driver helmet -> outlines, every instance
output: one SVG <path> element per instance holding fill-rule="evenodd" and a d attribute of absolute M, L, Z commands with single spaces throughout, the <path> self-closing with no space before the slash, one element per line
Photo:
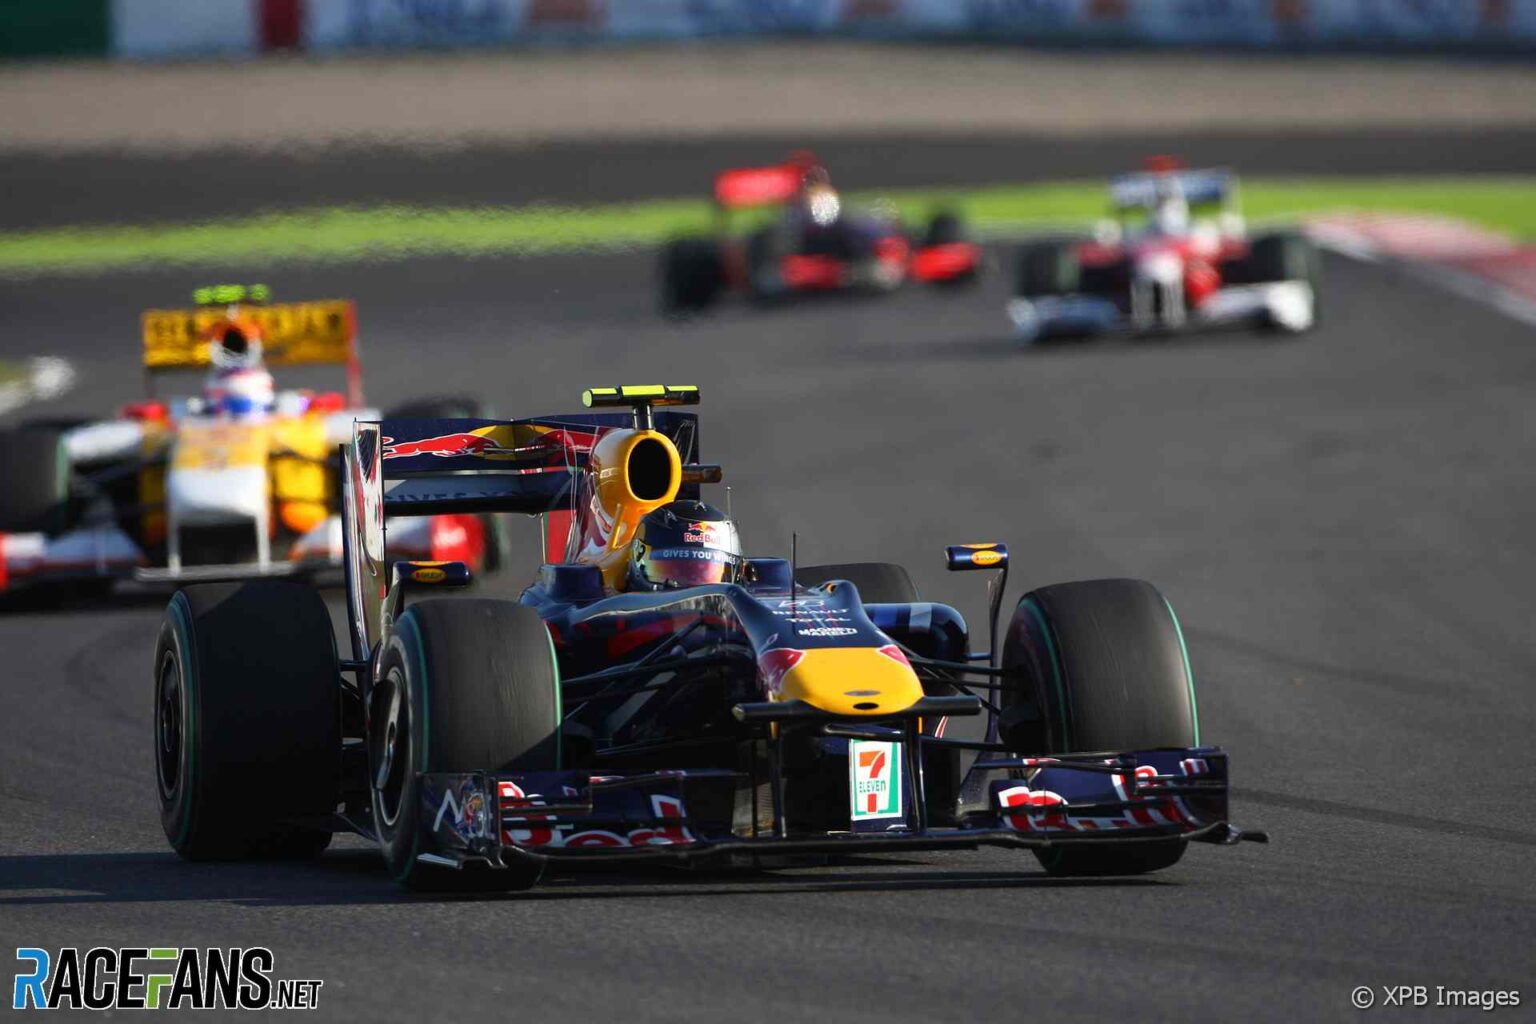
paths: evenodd
<path fill-rule="evenodd" d="M 807 169 L 802 180 L 802 202 L 806 212 L 814 224 L 820 227 L 829 227 L 839 219 L 841 212 L 841 204 L 839 194 L 830 182 L 830 177 L 825 168 L 818 165 Z"/>
<path fill-rule="evenodd" d="M 213 367 L 204 385 L 204 399 L 209 412 L 239 418 L 265 415 L 273 411 L 276 403 L 274 378 L 262 367 L 260 333 L 252 324 L 229 323 L 218 328 L 210 341 L 210 361 Z"/>
<path fill-rule="evenodd" d="M 1167 177 L 1157 183 L 1155 205 L 1152 216 L 1152 224 L 1154 231 L 1161 235 L 1180 235 L 1188 232 L 1190 225 L 1190 214 L 1189 207 L 1181 186 L 1175 178 Z"/>
<path fill-rule="evenodd" d="M 654 591 L 736 581 L 742 562 L 740 542 L 734 523 L 717 509 L 699 501 L 677 500 L 654 510 L 641 519 L 631 546 L 627 583 L 631 590 Z"/>

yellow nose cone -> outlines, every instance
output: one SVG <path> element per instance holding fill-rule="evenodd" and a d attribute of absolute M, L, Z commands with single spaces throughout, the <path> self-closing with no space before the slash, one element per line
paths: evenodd
<path fill-rule="evenodd" d="M 899 649 L 891 646 L 884 648 L 830 648 L 806 650 L 804 655 L 784 676 L 779 699 L 788 700 L 798 699 L 831 714 L 853 716 L 882 716 L 905 710 L 924 696 L 921 684 Z"/>

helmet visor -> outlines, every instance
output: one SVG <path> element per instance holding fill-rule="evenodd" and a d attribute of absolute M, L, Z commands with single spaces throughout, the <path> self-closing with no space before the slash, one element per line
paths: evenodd
<path fill-rule="evenodd" d="M 647 549 L 636 561 L 636 567 L 649 583 L 663 586 L 684 587 L 729 582 L 736 578 L 737 558 L 726 551 L 706 548 Z"/>

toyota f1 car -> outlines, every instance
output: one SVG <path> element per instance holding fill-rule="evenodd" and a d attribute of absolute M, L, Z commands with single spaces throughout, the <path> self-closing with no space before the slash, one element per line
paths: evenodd
<path fill-rule="evenodd" d="M 353 302 L 333 301 L 270 304 L 265 286 L 220 286 L 198 290 L 196 308 L 146 311 L 142 316 L 143 360 L 150 398 L 125 404 L 116 419 L 40 422 L 0 431 L 0 593 L 43 585 L 48 592 L 103 592 L 123 577 L 149 583 L 287 574 L 307 575 L 341 568 L 343 543 L 337 505 L 339 446 L 351 437 L 353 420 L 379 418 L 363 404 Z M 450 558 L 484 566 L 498 551 L 495 524 L 470 515 L 453 514 L 416 519 L 391 536 L 401 557 Z M 346 368 L 347 392 L 276 391 L 267 367 L 338 365 Z M 202 394 L 174 400 L 154 399 L 154 381 L 167 371 L 207 371 Z M 463 398 L 422 402 L 404 411 L 431 415 L 474 414 L 479 409 Z"/>
<path fill-rule="evenodd" d="M 272 579 L 187 587 L 168 606 L 154 656 L 155 752 L 162 823 L 172 846 L 187 859 L 316 855 L 339 829 L 375 838 L 395 879 L 415 888 L 516 889 L 534 885 L 548 864 L 840 854 L 1002 846 L 1030 849 L 1053 874 L 1136 874 L 1173 865 L 1191 844 L 1264 839 L 1228 823 L 1228 756 L 1201 739 L 1190 671 L 1177 621 L 1160 592 L 1140 580 L 1101 580 L 1048 586 L 1026 593 L 996 642 L 1009 553 L 1001 543 L 948 548 L 949 569 L 992 571 L 990 650 L 973 652 L 971 631 L 955 608 L 920 600 L 905 569 L 877 564 L 798 566 L 779 558 L 741 558 L 725 582 L 625 591 L 625 564 L 650 512 L 721 478 L 719 466 L 698 464 L 697 417 L 662 407 L 696 403 L 695 387 L 592 388 L 584 414 L 506 421 L 406 420 L 359 424 L 344 457 L 349 627 L 340 661 L 327 608 L 311 589 Z M 463 563 L 386 560 L 393 516 L 494 511 L 544 515 L 548 560 L 519 601 L 438 598 L 471 577 Z M 950 736 L 952 719 L 985 715 L 985 739 Z"/>
<path fill-rule="evenodd" d="M 803 152 L 781 165 L 726 170 L 713 183 L 718 225 L 715 236 L 676 238 L 665 247 L 661 260 L 661 307 L 668 315 L 696 312 L 711 306 L 726 292 L 740 292 L 760 301 L 773 301 L 801 294 L 859 291 L 873 294 L 892 291 L 909 281 L 953 286 L 974 281 L 980 266 L 980 248 L 967 239 L 960 219 L 954 213 L 935 213 L 920 239 L 906 229 L 892 212 L 848 213 L 822 168 Z M 736 231 L 733 216 L 740 211 L 773 206 L 783 207 L 779 216 L 743 234 Z"/>
<path fill-rule="evenodd" d="M 1312 243 L 1301 233 L 1277 230 L 1249 238 L 1237 203 L 1237 177 L 1227 170 L 1178 171 L 1155 161 L 1153 171 L 1119 177 L 1110 184 L 1115 219 L 1101 223 L 1093 240 L 1049 239 L 1026 243 L 1017 254 L 1016 296 L 1006 308 L 1020 341 L 1119 332 L 1150 334 L 1225 326 L 1250 326 L 1291 334 L 1309 331 L 1316 322 L 1318 259 Z"/>

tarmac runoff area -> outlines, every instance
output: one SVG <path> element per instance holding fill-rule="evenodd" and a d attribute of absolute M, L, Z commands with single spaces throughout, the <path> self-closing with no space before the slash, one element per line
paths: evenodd
<path fill-rule="evenodd" d="M 912 45 L 798 41 L 794 42 L 576 50 L 505 50 L 471 54 L 270 58 L 249 62 L 141 64 L 90 62 L 8 66 L 0 70 L 0 150 L 53 152 L 113 148 L 167 155 L 213 149 L 324 148 L 342 143 L 438 146 L 493 142 L 528 144 L 578 140 L 696 139 L 727 135 L 861 136 L 1026 133 L 1086 138 L 1121 133 L 1415 128 L 1468 129 L 1536 125 L 1536 75 L 1528 62 L 1415 57 L 1048 51 L 985 45 Z"/>

